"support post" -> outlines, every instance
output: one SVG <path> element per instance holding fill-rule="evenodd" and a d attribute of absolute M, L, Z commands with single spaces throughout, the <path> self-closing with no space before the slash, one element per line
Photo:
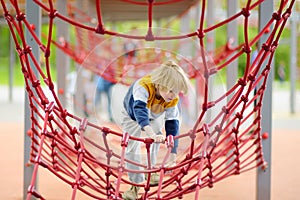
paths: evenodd
<path fill-rule="evenodd" d="M 227 80 L 226 84 L 227 86 L 227 90 L 233 87 L 233 85 L 237 82 L 238 68 L 238 61 L 237 59 L 232 62 L 229 65 L 226 69 L 227 70 L 226 73 Z M 235 20 L 230 22 L 229 21 L 227 28 L 227 41 L 232 40 L 234 40 L 233 41 L 232 45 L 235 46 L 237 45 L 238 35 L 238 30 L 237 21 Z M 227 3 L 227 17 L 229 17 L 237 13 L 238 4 L 237 0 L 228 0 Z M 232 95 L 231 94 L 228 98 L 228 100 L 231 99 Z"/>
<path fill-rule="evenodd" d="M 27 135 L 27 131 L 31 128 L 30 111 L 29 101 L 26 95 L 25 96 L 25 108 L 24 115 L 25 113 L 24 120 L 25 124 L 24 131 L 24 166 L 23 189 L 23 199 L 26 199 L 27 193 L 27 189 L 31 182 L 32 175 L 33 173 L 34 165 L 26 166 L 27 163 L 30 158 L 30 154 L 31 138 Z M 40 7 L 36 5 L 33 1 L 26 1 L 26 14 L 28 22 L 35 25 L 35 29 L 34 31 L 38 38 L 40 38 L 41 32 L 41 11 Z M 40 57 L 39 47 L 37 43 L 35 41 L 33 37 L 28 30 L 27 28 L 26 30 L 26 41 L 28 45 L 32 48 L 32 53 L 37 60 L 38 58 L 38 62 Z M 29 63 L 32 68 L 32 69 L 35 74 L 37 78 L 38 76 L 38 71 L 34 66 L 33 60 L 29 58 Z M 34 186 L 35 188 L 38 186 Z"/>
<path fill-rule="evenodd" d="M 201 103 L 201 98 L 196 98 L 199 97 L 202 91 L 202 87 L 201 89 L 200 84 L 202 82 L 199 77 L 196 77 L 195 80 L 195 86 L 196 96 L 195 105 L 194 105 L 196 109 L 195 108 L 196 112 L 195 113 L 196 119 L 199 114 L 199 111 L 201 107 L 202 101 Z M 197 4 L 195 14 L 195 23 L 198 27 L 200 23 L 201 11 L 200 13 L 201 9 L 200 1 L 198 1 Z M 197 50 L 199 51 L 196 47 L 196 51 L 193 57 L 198 56 L 197 54 Z M 200 46 L 200 44 L 198 48 L 202 48 Z"/>
<path fill-rule="evenodd" d="M 209 57 L 207 60 L 207 62 L 212 62 L 212 58 L 214 57 L 215 41 L 215 31 L 211 31 L 207 33 L 206 50 L 209 56 Z M 214 25 L 215 19 L 214 21 L 215 17 L 216 4 L 215 0 L 211 0 L 207 1 L 207 25 L 208 27 Z M 213 91 L 215 91 L 214 88 L 214 80 L 215 80 L 213 76 L 210 76 L 208 82 L 209 86 L 208 86 L 209 91 L 210 91 L 208 99 L 211 102 L 214 96 Z M 212 109 L 207 110 L 207 114 L 206 121 L 211 121 L 213 113 Z"/>
<path fill-rule="evenodd" d="M 84 116 L 86 107 L 85 94 L 84 88 L 86 83 L 86 80 L 88 76 L 87 74 L 87 70 L 79 64 L 77 63 L 75 63 L 76 73 L 76 89 L 74 97 L 74 101 L 73 104 L 75 105 L 74 108 L 75 113 L 80 116 Z M 81 9 L 82 12 L 86 13 L 88 12 L 88 8 L 87 4 L 88 4 L 87 0 L 76 0 L 76 6 Z M 76 39 L 75 43 L 79 42 Z M 84 37 L 87 37 L 87 35 L 84 35 Z"/>
<path fill-rule="evenodd" d="M 58 96 L 62 105 L 66 108 L 66 79 L 68 71 L 69 71 L 70 61 L 69 57 L 61 50 L 58 47 L 56 50 L 56 58 L 57 78 L 57 82 Z M 59 42 L 60 38 L 64 38 L 67 41 L 69 41 L 69 27 L 67 23 L 61 20 L 57 20 L 56 24 L 57 26 L 57 42 L 58 40 Z M 66 16 L 67 14 L 67 0 L 61 0 L 56 2 L 59 13 Z"/>
<path fill-rule="evenodd" d="M 238 60 L 236 59 L 230 63 L 226 69 L 226 83 L 227 91 L 228 91 L 236 84 L 238 76 Z M 237 19 L 233 21 L 229 22 L 227 28 L 227 41 L 232 40 L 233 40 L 232 45 L 235 46 L 238 44 L 238 28 Z M 238 1 L 236 0 L 228 0 L 227 3 L 227 18 L 228 18 L 233 15 L 236 14 L 238 7 Z M 227 97 L 227 101 L 228 103 L 233 96 L 233 93 Z M 232 158 L 227 161 L 228 166 L 234 160 L 234 158 Z M 228 155 L 231 154 L 235 150 L 231 149 L 228 153 Z M 234 167 L 233 164 L 230 169 Z M 235 124 L 230 125 L 233 127 Z"/>
<path fill-rule="evenodd" d="M 296 11 L 291 13 L 293 14 L 292 15 L 290 19 L 291 21 L 291 37 L 290 41 L 291 45 L 290 53 L 291 51 L 290 68 L 290 112 L 291 114 L 295 114 L 296 110 L 295 112 L 296 93 L 296 88 L 297 62 L 297 25 L 299 18 L 295 8 L 292 8 Z"/>
<path fill-rule="evenodd" d="M 271 135 L 272 129 L 272 85 L 274 77 L 274 65 L 272 62 L 270 73 L 266 84 L 266 88 L 264 92 L 264 97 L 262 103 L 262 110 L 261 127 L 262 125 L 261 133 L 265 132 L 269 133 L 269 138 L 262 141 L 262 149 L 265 160 L 268 164 L 268 168 L 264 169 L 260 168 L 257 169 L 257 181 L 256 200 L 270 200 L 271 198 L 271 149 L 272 133 Z M 265 1 L 260 4 L 259 11 L 259 30 L 262 30 L 265 25 L 269 20 L 270 14 L 274 12 L 273 4 L 273 0 L 268 0 L 270 1 Z M 260 47 L 267 39 L 270 33 L 265 33 L 261 38 L 259 42 Z M 266 66 L 266 60 L 262 65 L 262 66 Z M 272 31 L 272 26 L 270 31 Z"/>
<path fill-rule="evenodd" d="M 9 46 L 10 51 L 10 55 L 9 70 L 9 102 L 12 102 L 13 100 L 13 84 L 14 80 L 13 82 L 14 76 L 12 75 L 14 75 L 15 59 L 15 53 L 14 42 L 12 37 L 10 34 L 10 48 Z"/>

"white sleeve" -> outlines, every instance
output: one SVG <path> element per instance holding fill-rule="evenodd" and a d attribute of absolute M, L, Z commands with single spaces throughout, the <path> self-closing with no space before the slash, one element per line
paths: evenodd
<path fill-rule="evenodd" d="M 168 108 L 164 111 L 166 111 L 165 114 L 165 120 L 175 120 L 173 119 L 179 120 L 180 116 L 179 110 L 177 104 L 176 106 Z"/>
<path fill-rule="evenodd" d="M 144 102 L 147 103 L 149 95 L 148 91 L 144 88 L 145 87 L 140 86 L 138 82 L 136 82 L 133 87 L 133 91 L 132 92 L 134 101 L 135 101 L 139 100 Z"/>

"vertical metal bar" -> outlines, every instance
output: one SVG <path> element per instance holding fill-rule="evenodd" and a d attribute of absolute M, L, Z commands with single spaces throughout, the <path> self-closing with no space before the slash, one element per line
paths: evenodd
<path fill-rule="evenodd" d="M 210 0 L 208 1 L 207 2 L 207 25 L 208 27 L 213 25 L 214 23 L 215 13 L 216 7 L 215 0 Z M 215 48 L 215 31 L 211 31 L 207 33 L 207 45 L 206 43 L 207 48 L 206 49 L 209 54 L 210 54 L 211 58 L 208 59 L 210 59 L 214 57 L 214 52 L 213 52 Z M 214 96 L 213 91 L 215 91 L 214 88 L 214 80 L 215 80 L 213 76 L 210 76 L 208 83 L 209 85 L 209 91 L 210 91 L 208 99 L 209 99 L 210 102 L 212 100 Z M 209 109 L 207 112 L 207 116 L 206 120 L 209 121 L 211 120 L 212 116 L 212 109 Z M 211 62 L 211 60 L 208 61 Z"/>
<path fill-rule="evenodd" d="M 230 63 L 226 69 L 226 79 L 227 79 L 226 83 L 227 91 L 232 88 L 237 81 L 238 71 L 238 61 L 237 59 Z M 232 46 L 236 46 L 238 42 L 238 25 L 236 20 L 229 22 L 227 28 L 227 41 L 232 40 L 233 40 Z M 238 1 L 236 0 L 228 0 L 227 3 L 227 17 L 229 17 L 235 14 L 236 14 L 238 6 Z M 229 165 L 234 160 L 233 156 L 232 158 L 228 160 L 227 164 Z M 227 97 L 227 102 L 232 98 L 233 94 L 232 94 Z M 228 155 L 232 154 L 233 150 L 232 148 L 228 153 Z M 233 166 L 233 164 L 231 168 L 235 167 Z M 234 126 L 234 124 L 231 125 Z"/>
<path fill-rule="evenodd" d="M 12 102 L 13 98 L 13 83 L 14 81 L 13 82 L 14 76 L 12 75 L 14 75 L 15 59 L 15 53 L 14 42 L 12 37 L 10 34 L 10 55 L 9 72 L 9 102 Z"/>
<path fill-rule="evenodd" d="M 74 106 L 75 112 L 77 115 L 82 116 L 84 115 L 84 110 L 85 102 L 84 97 L 85 93 L 84 89 L 85 77 L 84 73 L 86 72 L 86 69 L 82 68 L 80 64 L 76 63 L 75 62 L 76 72 L 76 89 L 75 93 L 74 98 L 75 99 L 73 103 L 76 105 L 80 105 L 78 106 Z M 85 13 L 89 10 L 86 10 L 85 1 L 87 0 L 81 1 L 83 0 L 76 0 L 76 6 L 82 9 L 80 10 Z M 75 43 L 76 45 L 80 45 L 76 43 L 79 41 L 75 40 Z"/>
<path fill-rule="evenodd" d="M 291 41 L 291 46 L 290 53 L 291 51 L 290 68 L 290 110 L 291 114 L 294 114 L 295 113 L 295 109 L 296 93 L 295 95 L 296 87 L 296 77 L 297 71 L 296 73 L 297 57 L 297 25 L 298 21 L 296 17 L 298 16 L 297 13 L 298 12 L 292 12 L 292 15 L 290 19 L 291 21 L 291 36 L 290 43 Z"/>
<path fill-rule="evenodd" d="M 271 149 L 272 133 L 271 135 L 272 129 L 272 85 L 274 77 L 274 70 L 272 65 L 271 70 L 269 76 L 267 80 L 267 86 L 264 92 L 264 95 L 262 109 L 261 127 L 262 125 L 261 133 L 268 132 L 269 134 L 269 138 L 262 141 L 262 149 L 265 160 L 268 164 L 268 169 L 257 168 L 257 185 L 256 196 L 257 200 L 270 200 L 271 198 Z M 273 0 L 269 0 L 261 3 L 259 9 L 259 30 L 261 30 L 270 19 L 271 15 L 270 14 L 274 12 L 273 4 Z M 260 46 L 266 41 L 269 34 L 264 34 L 260 40 Z M 262 66 L 266 66 L 266 60 L 262 65 Z"/>
<path fill-rule="evenodd" d="M 227 72 L 226 77 L 227 75 L 227 80 L 226 85 L 227 83 L 227 89 L 229 89 L 237 82 L 238 68 L 238 60 L 234 60 L 234 61 L 230 63 L 228 67 L 226 68 Z M 227 28 L 227 40 L 228 42 L 231 38 L 233 41 L 232 45 L 235 46 L 237 45 L 238 35 L 238 30 L 237 21 L 235 20 L 230 22 L 229 21 Z M 227 3 L 227 15 L 228 17 L 233 15 L 236 14 L 238 6 L 238 4 L 237 0 L 228 0 Z M 230 99 L 232 95 L 227 98 Z"/>
<path fill-rule="evenodd" d="M 26 95 L 25 96 L 25 110 L 24 112 L 25 116 L 24 143 L 24 166 L 23 189 L 23 199 L 26 199 L 27 193 L 27 189 L 30 184 L 32 175 L 33 173 L 33 165 L 29 166 L 25 166 L 30 158 L 30 150 L 31 140 L 29 136 L 28 137 L 27 132 L 31 127 L 30 112 L 29 101 Z M 26 1 L 26 14 L 28 22 L 35 25 L 35 29 L 34 31 L 36 35 L 40 38 L 41 32 L 41 11 L 40 7 L 36 5 L 33 1 Z M 28 45 L 32 48 L 32 53 L 37 60 L 38 58 L 38 62 L 40 57 L 39 47 L 32 36 L 28 30 L 27 28 L 26 30 L 26 41 Z M 36 76 L 38 77 L 38 71 L 37 69 L 33 67 L 34 66 L 33 62 L 30 58 L 29 61 L 31 67 L 32 65 L 32 69 Z"/>
<path fill-rule="evenodd" d="M 215 13 L 216 7 L 215 0 L 209 0 L 211 1 L 207 1 L 207 26 L 212 26 L 214 23 Z M 207 50 L 208 52 L 212 52 L 215 48 L 215 31 L 211 31 L 207 33 Z"/>
<path fill-rule="evenodd" d="M 180 29 L 181 33 L 185 33 L 189 31 L 190 27 L 190 21 L 189 14 L 187 14 L 183 16 L 180 21 Z M 191 55 L 191 49 L 190 45 L 191 46 L 189 42 L 182 42 L 180 45 L 179 51 L 180 55 L 182 55 L 186 56 Z"/>
<path fill-rule="evenodd" d="M 200 82 L 200 78 L 196 76 L 195 87 L 196 95 L 195 93 L 197 100 L 196 98 L 195 103 L 194 105 L 196 109 L 195 110 L 195 116 L 196 118 L 199 114 L 200 102 L 199 100 L 200 94 L 199 95 L 200 88 L 198 83 Z M 195 17 L 196 18 L 195 22 L 196 26 L 199 26 L 200 22 L 200 17 L 201 15 L 200 8 L 201 10 L 200 1 L 197 2 Z M 197 56 L 197 51 L 200 51 L 196 48 L 195 52 L 195 56 L 194 54 L 193 57 Z"/>
<path fill-rule="evenodd" d="M 57 77 L 57 82 L 58 96 L 62 105 L 65 107 L 66 105 L 66 79 L 68 71 L 69 71 L 70 61 L 69 57 L 61 50 L 58 47 L 56 50 L 56 57 Z M 57 28 L 57 40 L 59 41 L 60 38 L 64 38 L 67 41 L 69 41 L 69 27 L 67 23 L 61 20 L 57 20 L 56 22 Z M 67 0 L 59 0 L 61 1 L 56 1 L 57 7 L 58 10 L 60 14 L 65 15 L 67 14 Z"/>

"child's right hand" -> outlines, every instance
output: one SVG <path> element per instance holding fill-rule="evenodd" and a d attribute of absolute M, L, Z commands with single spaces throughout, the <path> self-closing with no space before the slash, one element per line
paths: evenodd
<path fill-rule="evenodd" d="M 150 128 L 152 127 L 148 125 L 143 128 L 147 136 L 154 140 L 155 143 L 164 143 L 165 141 L 165 136 L 161 134 L 155 134 L 152 128 Z"/>
<path fill-rule="evenodd" d="M 159 135 L 155 135 L 155 136 L 151 138 L 153 139 L 155 143 L 164 143 L 165 141 L 165 136 L 161 134 L 157 134 Z"/>

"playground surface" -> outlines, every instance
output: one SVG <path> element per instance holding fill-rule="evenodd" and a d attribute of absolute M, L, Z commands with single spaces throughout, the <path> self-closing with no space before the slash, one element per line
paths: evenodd
<path fill-rule="evenodd" d="M 300 151 L 300 124 L 300 106 L 298 101 L 296 105 L 296 114 L 292 116 L 289 112 L 289 95 L 288 91 L 275 91 L 273 95 L 273 107 L 272 136 L 271 134 L 272 144 L 271 179 L 271 200 L 295 200 L 300 198 L 298 192 L 300 185 L 300 158 L 298 154 Z M 7 87 L 0 87 L 1 94 L 0 101 L 0 108 L 1 112 L 0 117 L 0 138 L 2 142 L 0 149 L 2 153 L 0 160 L 1 165 L 0 174 L 1 178 L 0 199 L 11 200 L 18 200 L 22 199 L 23 191 L 23 173 L 24 139 L 24 93 L 23 89 L 14 89 L 14 93 L 12 102 L 8 102 L 7 91 Z M 205 188 L 200 191 L 200 199 L 207 200 L 230 200 L 252 200 L 256 199 L 256 169 L 242 174 L 229 177 L 215 184 L 213 188 Z M 57 200 L 62 200 L 71 199 L 72 193 L 72 188 L 64 184 L 56 177 L 46 170 L 39 168 L 38 186 L 40 192 L 46 199 Z M 90 199 L 78 193 L 76 199 Z M 184 199 L 193 199 L 193 196 L 184 196 Z M 297 94 L 297 99 L 300 99 L 300 90 Z"/>

